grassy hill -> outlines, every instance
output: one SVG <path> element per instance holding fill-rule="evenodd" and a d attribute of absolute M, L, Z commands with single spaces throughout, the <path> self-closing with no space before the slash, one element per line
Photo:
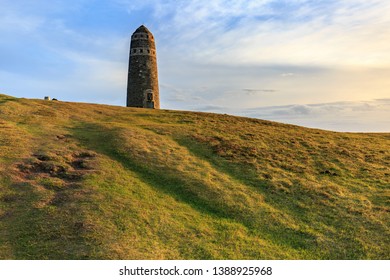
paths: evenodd
<path fill-rule="evenodd" d="M 0 259 L 390 259 L 390 134 L 355 134 L 324 131 L 260 120 L 215 114 L 129 108 L 100 105 L 21 99 L 0 95 Z"/>

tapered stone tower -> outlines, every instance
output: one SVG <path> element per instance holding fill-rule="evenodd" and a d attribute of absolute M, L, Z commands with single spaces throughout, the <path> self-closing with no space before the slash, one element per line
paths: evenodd
<path fill-rule="evenodd" d="M 155 42 L 153 35 L 145 26 L 142 25 L 132 34 L 131 39 L 129 61 L 127 95 L 127 107 L 135 107 L 160 109 L 159 94 L 158 77 Z"/>

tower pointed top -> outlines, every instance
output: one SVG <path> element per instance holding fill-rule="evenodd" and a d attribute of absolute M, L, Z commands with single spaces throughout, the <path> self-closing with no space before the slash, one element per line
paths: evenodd
<path fill-rule="evenodd" d="M 134 33 L 151 33 L 144 25 L 140 25 L 142 26 L 138 27 Z"/>

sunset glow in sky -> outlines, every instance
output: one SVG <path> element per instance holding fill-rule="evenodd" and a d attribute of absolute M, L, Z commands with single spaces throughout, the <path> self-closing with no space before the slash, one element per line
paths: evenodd
<path fill-rule="evenodd" d="M 127 80 L 128 55 L 131 33 L 142 24 L 146 25 L 156 38 L 160 88 L 161 107 L 168 109 L 202 111 L 240 115 L 338 131 L 357 131 L 390 132 L 390 0 L 364 0 L 285 0 L 186 0 L 114 0 L 108 1 L 86 0 L 69 1 L 61 0 L 42 1 L 0 0 L 0 92 L 17 97 L 42 98 L 46 95 L 67 101 L 125 105 Z"/>

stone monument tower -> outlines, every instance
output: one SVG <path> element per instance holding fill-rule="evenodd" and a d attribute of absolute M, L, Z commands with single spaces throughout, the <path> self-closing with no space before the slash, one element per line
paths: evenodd
<path fill-rule="evenodd" d="M 127 96 L 127 107 L 135 107 L 160 109 L 158 78 L 156 54 L 155 42 L 152 33 L 144 26 L 142 25 L 132 34 L 131 39 L 129 61 Z"/>

